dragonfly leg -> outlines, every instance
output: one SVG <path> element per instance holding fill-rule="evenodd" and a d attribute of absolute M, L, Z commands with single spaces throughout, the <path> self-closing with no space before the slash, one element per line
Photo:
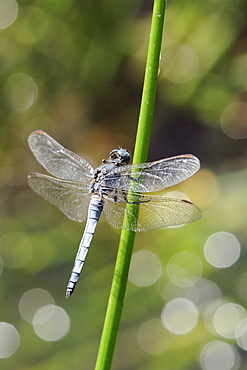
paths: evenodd
<path fill-rule="evenodd" d="M 124 191 L 122 191 L 123 197 L 125 202 L 129 204 L 135 204 L 146 203 L 150 201 L 151 200 L 151 196 L 150 199 L 146 199 L 142 200 L 142 198 L 141 193 L 139 197 L 141 197 L 136 201 L 129 201 L 128 198 L 127 193 Z"/>

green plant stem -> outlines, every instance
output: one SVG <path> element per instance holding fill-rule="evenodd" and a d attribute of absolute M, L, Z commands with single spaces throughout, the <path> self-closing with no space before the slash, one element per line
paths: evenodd
<path fill-rule="evenodd" d="M 145 162 L 147 158 L 154 107 L 158 74 L 164 19 L 166 0 L 155 0 L 153 10 L 151 29 L 145 74 L 143 90 L 136 140 L 133 159 L 133 163 Z M 135 232 L 127 230 L 122 230 L 117 258 L 109 299 L 99 350 L 95 370 L 110 370 L 117 336 L 121 316 L 129 269 L 135 236 Z M 126 208 L 133 213 L 133 218 L 137 217 L 138 209 L 132 204 L 127 204 Z M 124 224 L 128 223 L 127 217 L 125 217 Z"/>

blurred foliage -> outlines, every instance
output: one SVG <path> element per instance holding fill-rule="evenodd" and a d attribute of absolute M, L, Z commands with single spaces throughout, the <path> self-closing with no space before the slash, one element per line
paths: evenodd
<path fill-rule="evenodd" d="M 119 146 L 133 149 L 151 17 L 152 1 L 76 1 L 24 0 L 19 3 L 18 16 L 10 26 L 0 31 L 0 107 L 1 112 L 0 131 L 0 220 L 0 251 L 4 264 L 0 282 L 0 320 L 13 324 L 20 334 L 20 347 L 10 358 L 0 360 L 2 369 L 93 369 L 98 348 L 119 239 L 119 232 L 109 228 L 103 217 L 97 229 L 80 281 L 72 298 L 65 301 L 65 288 L 84 226 L 68 220 L 55 208 L 33 193 L 27 186 L 26 174 L 41 169 L 27 147 L 27 136 L 36 129 L 43 129 L 69 149 L 84 156 L 95 166 L 114 148 Z M 239 294 L 236 284 L 246 271 L 246 224 L 247 220 L 246 171 L 246 139 L 234 140 L 223 132 L 220 122 L 223 109 L 233 102 L 246 102 L 246 2 L 242 0 L 231 1 L 209 0 L 202 2 L 174 0 L 168 2 L 160 74 L 149 157 L 149 161 L 183 153 L 193 153 L 201 159 L 203 169 L 193 178 L 175 188 L 186 193 L 203 211 L 202 221 L 177 229 L 161 230 L 137 234 L 135 250 L 145 249 L 157 253 L 164 267 L 174 254 L 184 250 L 196 253 L 204 265 L 203 277 L 215 282 L 228 300 L 244 306 L 247 301 L 247 295 Z M 224 339 L 207 331 L 201 317 L 197 328 L 185 335 L 173 335 L 171 347 L 159 355 L 151 355 L 140 349 L 136 335 L 144 321 L 159 317 L 166 300 L 160 296 L 156 286 L 140 288 L 129 283 L 115 356 L 113 369 L 170 369 L 198 369 L 198 352 L 203 344 L 212 339 Z M 36 336 L 31 325 L 22 319 L 18 310 L 18 303 L 24 292 L 37 287 L 49 291 L 57 305 L 65 309 L 71 320 L 71 330 L 65 338 L 57 342 L 46 342 Z M 233 233 L 241 243 L 242 250 L 241 259 L 228 269 L 216 269 L 207 263 L 203 254 L 204 243 L 211 234 L 223 230 Z M 241 358 L 241 369 L 246 368 L 246 354 L 238 348 Z M 167 52 L 180 45 L 187 46 L 172 53 Z M 235 340 L 225 340 L 235 345 Z"/>

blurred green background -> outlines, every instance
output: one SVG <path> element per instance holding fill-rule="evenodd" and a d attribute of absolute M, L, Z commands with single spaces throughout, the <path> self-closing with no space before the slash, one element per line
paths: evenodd
<path fill-rule="evenodd" d="M 94 166 L 98 166 L 111 150 L 119 146 L 133 150 L 140 102 L 151 17 L 152 1 L 50 0 L 30 1 L 0 0 L 0 160 L 0 274 L 0 369 L 30 369 L 35 370 L 94 369 L 117 251 L 119 232 L 111 228 L 102 216 L 78 285 L 71 299 L 65 300 L 65 290 L 84 225 L 69 220 L 57 209 L 32 192 L 27 185 L 26 175 L 34 171 L 44 172 L 34 158 L 27 145 L 28 134 L 37 129 L 44 130 L 64 146 L 86 158 Z M 217 0 L 195 1 L 170 0 L 167 7 L 159 80 L 149 155 L 149 161 L 191 152 L 200 158 L 203 168 L 191 179 L 171 190 L 184 192 L 201 208 L 203 216 L 200 221 L 183 227 L 139 233 L 136 238 L 131 274 L 112 368 L 120 370 L 199 369 L 214 370 L 247 369 L 246 307 L 247 301 L 247 198 L 246 191 L 247 169 L 247 103 L 246 4 L 244 0 Z M 53 306 L 55 314 L 49 322 L 45 311 Z"/>

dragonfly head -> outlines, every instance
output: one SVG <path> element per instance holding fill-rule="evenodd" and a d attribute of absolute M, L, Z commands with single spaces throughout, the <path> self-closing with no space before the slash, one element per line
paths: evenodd
<path fill-rule="evenodd" d="M 130 152 L 126 149 L 125 149 L 119 148 L 121 149 L 116 149 L 112 150 L 109 154 L 109 158 L 111 162 L 122 164 L 129 164 L 130 160 Z"/>

